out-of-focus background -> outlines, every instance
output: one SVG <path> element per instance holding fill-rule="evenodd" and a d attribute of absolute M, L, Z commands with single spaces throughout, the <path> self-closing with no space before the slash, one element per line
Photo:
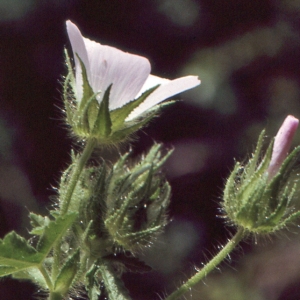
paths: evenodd
<path fill-rule="evenodd" d="M 171 222 L 153 247 L 140 254 L 155 270 L 147 274 L 124 274 L 124 280 L 134 300 L 154 300 L 171 291 L 218 251 L 234 231 L 233 227 L 225 226 L 219 210 L 224 182 L 234 164 L 234 159 L 243 160 L 250 154 L 261 130 L 266 127 L 269 137 L 273 136 L 288 113 L 300 118 L 300 0 L 213 0 L 133 0 L 127 1 L 103 0 L 0 0 L 0 238 L 12 229 L 28 237 L 29 222 L 27 216 L 30 210 L 42 214 L 52 205 L 57 182 L 69 159 L 71 142 L 61 112 L 61 79 L 65 72 L 63 49 L 69 45 L 64 22 L 69 19 L 76 23 L 86 37 L 134 53 L 148 57 L 152 64 L 152 72 L 160 77 L 173 78 L 191 74 L 198 75 L 202 81 L 201 86 L 183 94 L 178 99 L 184 100 L 165 110 L 163 114 L 139 134 L 139 141 L 133 143 L 134 152 L 138 154 L 148 149 L 155 140 L 176 148 L 165 169 L 173 189 L 173 196 L 170 208 Z M 185 299 L 222 300 L 300 300 L 300 228 L 294 226 L 277 235 L 260 238 L 252 237 L 231 255 L 231 262 L 224 264 L 188 294 Z M 38 290 L 27 282 L 17 282 L 8 278 L 0 281 L 0 300 L 34 299 Z M 300 144 L 300 131 L 294 143 Z"/>

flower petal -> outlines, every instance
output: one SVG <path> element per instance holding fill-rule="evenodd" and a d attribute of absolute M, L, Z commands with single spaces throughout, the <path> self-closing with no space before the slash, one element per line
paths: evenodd
<path fill-rule="evenodd" d="M 171 80 L 164 78 L 163 78 L 153 75 L 150 74 L 143 86 L 139 93 L 135 98 L 137 98 L 144 92 L 157 85 L 161 85 L 169 83 Z"/>
<path fill-rule="evenodd" d="M 154 76 L 149 76 L 152 77 L 148 80 L 152 83 L 159 83 L 159 79 L 164 83 L 160 86 L 151 94 L 149 96 L 145 101 L 134 110 L 129 115 L 126 120 L 127 121 L 131 120 L 137 117 L 150 108 L 167 99 L 177 94 L 192 88 L 200 84 L 200 81 L 197 76 L 188 76 L 169 81 L 169 80 L 161 78 Z M 148 87 L 148 83 L 146 81 L 145 85 Z M 143 87 L 142 91 L 145 88 Z"/>
<path fill-rule="evenodd" d="M 78 58 L 77 55 L 79 56 L 85 66 L 87 73 L 88 79 L 90 75 L 90 69 L 87 50 L 86 51 L 86 46 L 83 38 L 78 28 L 75 24 L 70 21 L 67 21 L 66 23 L 68 35 L 70 40 L 74 57 L 75 63 L 75 73 L 77 98 L 79 102 L 82 99 L 83 91 L 82 87 L 83 83 L 81 66 Z"/>
<path fill-rule="evenodd" d="M 91 75 L 90 80 L 90 84 L 94 91 L 95 92 L 101 92 L 99 101 L 101 101 L 103 94 L 110 84 L 113 84 L 110 95 L 110 108 L 111 110 L 122 106 L 128 102 L 134 99 L 149 75 L 151 68 L 149 61 L 144 57 L 127 53 L 113 47 L 102 45 L 84 38 L 84 40 L 89 58 L 90 72 Z"/>
<path fill-rule="evenodd" d="M 271 178 L 277 173 L 288 154 L 294 136 L 298 127 L 299 120 L 293 116 L 289 115 L 286 118 L 280 128 L 275 138 L 271 160 L 268 169 L 269 178 Z"/>

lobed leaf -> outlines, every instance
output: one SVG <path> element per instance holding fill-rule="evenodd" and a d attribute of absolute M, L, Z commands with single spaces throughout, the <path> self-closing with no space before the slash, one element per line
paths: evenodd
<path fill-rule="evenodd" d="M 14 232 L 14 231 L 9 233 L 5 236 L 3 240 L 0 240 L 0 276 L 4 276 L 27 269 L 27 268 L 36 267 L 41 263 L 44 257 L 43 253 L 38 253 L 25 239 Z"/>
<path fill-rule="evenodd" d="M 76 218 L 78 214 L 78 213 L 74 212 L 71 212 L 67 213 L 63 216 L 58 216 L 56 220 L 50 222 L 48 226 L 45 227 L 43 234 L 40 239 L 37 245 L 37 251 L 45 257 L 46 257 L 51 250 L 55 243 L 61 239 L 65 234 L 67 230 L 71 227 Z"/>

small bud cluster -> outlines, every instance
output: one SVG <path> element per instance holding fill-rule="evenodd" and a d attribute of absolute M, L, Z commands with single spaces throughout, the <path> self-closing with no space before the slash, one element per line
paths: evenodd
<path fill-rule="evenodd" d="M 104 162 L 99 166 L 91 166 L 85 168 L 77 184 L 68 211 L 79 211 L 78 222 L 74 226 L 73 239 L 70 243 L 70 237 L 67 238 L 69 244 L 72 243 L 74 249 L 78 243 L 82 244 L 83 250 L 87 253 L 91 260 L 101 258 L 124 251 L 134 252 L 150 245 L 157 234 L 161 232 L 167 221 L 166 212 L 170 199 L 170 187 L 167 181 L 160 175 L 160 169 L 172 151 L 168 151 L 163 156 L 161 145 L 155 144 L 147 154 L 134 164 L 130 163 L 129 153 L 124 154 L 110 169 Z M 72 167 L 67 170 L 62 178 L 60 189 L 60 194 L 63 199 L 65 188 L 73 172 Z M 76 163 L 76 156 L 73 161 Z"/>

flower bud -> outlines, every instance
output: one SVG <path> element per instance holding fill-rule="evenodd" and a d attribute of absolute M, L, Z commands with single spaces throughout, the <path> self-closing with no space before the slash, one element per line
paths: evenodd
<path fill-rule="evenodd" d="M 128 154 L 122 157 L 113 168 L 109 186 L 106 204 L 106 213 L 104 223 L 106 228 L 114 242 L 127 250 L 134 251 L 144 246 L 148 246 L 167 223 L 166 212 L 170 199 L 170 186 L 166 180 L 162 178 L 158 172 L 162 165 L 173 151 L 168 152 L 164 155 L 161 154 L 161 145 L 155 144 L 147 155 L 132 167 L 129 167 L 127 160 Z"/>
<path fill-rule="evenodd" d="M 149 246 L 153 240 L 162 230 L 167 222 L 166 212 L 170 199 L 170 186 L 160 173 L 160 169 L 172 151 L 168 151 L 163 155 L 161 145 L 156 144 L 150 149 L 149 153 L 133 164 L 129 158 L 130 153 L 121 156 L 111 169 L 104 163 L 100 166 L 92 166 L 85 168 L 75 189 L 69 211 L 79 211 L 79 223 L 76 227 L 79 236 L 85 236 L 81 244 L 87 252 L 97 259 L 114 253 L 115 249 L 135 251 L 145 246 Z M 64 181 L 69 180 L 66 174 Z M 62 189 L 65 183 L 60 183 Z"/>
<path fill-rule="evenodd" d="M 271 160 L 268 169 L 269 179 L 273 177 L 277 173 L 288 154 L 292 141 L 298 127 L 299 120 L 294 117 L 289 115 L 285 120 L 279 130 L 275 138 L 274 143 Z"/>
<path fill-rule="evenodd" d="M 244 165 L 238 162 L 236 164 L 226 183 L 223 196 L 223 209 L 231 223 L 237 226 L 242 227 L 252 233 L 270 233 L 282 228 L 289 222 L 300 216 L 300 212 L 294 212 L 291 208 L 291 201 L 293 198 L 297 182 L 291 175 L 294 170 L 300 151 L 300 147 L 295 148 L 288 156 L 288 151 L 297 128 L 298 124 L 298 120 L 292 116 L 288 116 L 279 130 L 275 138 L 271 143 L 262 159 L 262 151 L 264 131 L 260 135 L 255 152 L 250 160 Z"/>

